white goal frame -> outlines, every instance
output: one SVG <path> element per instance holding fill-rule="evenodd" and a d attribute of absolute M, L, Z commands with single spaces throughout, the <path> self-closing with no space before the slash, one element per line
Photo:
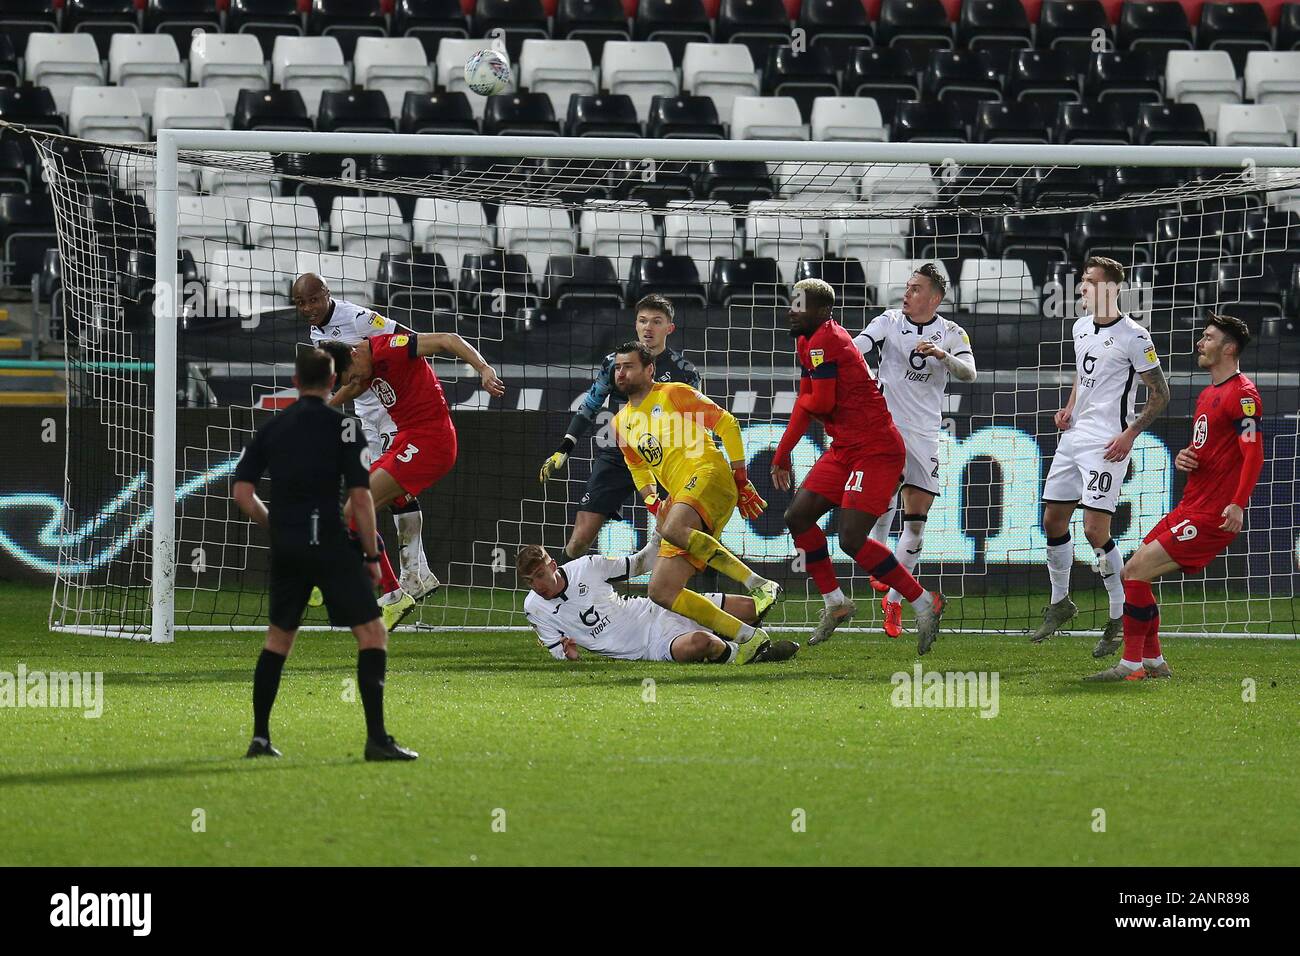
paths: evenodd
<path fill-rule="evenodd" d="M 177 257 L 178 156 L 182 150 L 354 154 L 376 153 L 582 160 L 696 162 L 719 160 L 822 163 L 924 163 L 933 165 L 1086 166 L 1242 167 L 1245 172 L 1272 167 L 1300 167 L 1300 147 L 1258 147 L 830 142 L 749 140 L 743 141 L 394 134 L 162 129 L 156 135 L 156 263 L 174 263 Z M 167 643 L 174 641 L 176 548 L 176 398 L 178 302 L 181 282 L 175 275 L 169 281 L 159 274 L 155 310 L 155 349 L 150 642 Z"/>

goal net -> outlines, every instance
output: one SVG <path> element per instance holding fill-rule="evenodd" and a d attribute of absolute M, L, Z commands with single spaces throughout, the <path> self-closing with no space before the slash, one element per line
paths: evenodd
<path fill-rule="evenodd" d="M 669 346 L 698 367 L 704 392 L 740 419 L 752 476 L 770 507 L 754 521 L 733 516 L 722 542 L 786 587 L 788 598 L 769 619 L 777 629 L 808 627 L 821 605 L 781 517 L 789 497 L 770 486 L 768 468 L 800 383 L 786 316 L 793 282 L 819 276 L 837 289 L 836 319 L 854 334 L 882 309 L 899 307 L 903 287 L 919 263 L 934 262 L 950 279 L 942 313 L 967 329 L 979 371 L 976 382 L 949 384 L 937 465 L 943 490 L 930 513 L 917 577 L 952 600 L 944 624 L 967 632 L 1024 631 L 1036 624 L 1048 590 L 1040 498 L 1075 369 L 1071 341 L 1081 264 L 1088 255 L 1112 256 L 1128 270 L 1122 307 L 1151 331 L 1173 391 L 1169 411 L 1135 443 L 1112 532 L 1125 555 L 1175 502 L 1183 485 L 1172 458 L 1191 438 L 1190 410 L 1206 381 L 1193 347 L 1209 311 L 1241 316 L 1257 334 L 1241 364 L 1263 393 L 1266 463 L 1240 536 L 1202 575 L 1172 576 L 1158 585 L 1164 629 L 1191 634 L 1296 635 L 1300 548 L 1295 467 L 1300 358 L 1300 159 L 1294 150 L 639 140 L 170 131 L 148 145 L 108 145 L 33 133 L 57 211 L 70 388 L 66 505 L 50 624 L 57 628 L 167 641 L 173 628 L 262 629 L 266 618 L 266 539 L 230 502 L 230 472 L 253 428 L 294 400 L 292 360 L 310 332 L 288 297 L 295 276 L 315 271 L 337 299 L 368 307 L 414 331 L 456 331 L 485 355 L 508 385 L 504 398 L 490 397 L 467 366 L 435 360 L 460 437 L 452 474 L 421 496 L 424 551 L 443 588 L 420 603 L 410 627 L 450 630 L 523 626 L 513 555 L 522 543 L 540 543 L 561 556 L 596 458 L 611 444 L 606 410 L 576 446 L 565 470 L 543 486 L 537 471 L 558 445 L 606 353 L 634 336 L 634 302 L 657 291 L 677 309 Z M 1074 629 L 1100 630 L 1108 602 L 1077 512 Z M 601 528 L 597 548 L 623 554 L 645 542 L 646 511 L 631 500 Z M 854 623 L 875 630 L 880 613 L 864 575 L 836 548 L 836 512 L 825 519 L 840 580 L 871 610 Z M 825 443 L 816 425 L 794 452 L 796 476 L 805 475 Z M 379 516 L 392 556 L 399 555 L 392 518 Z M 320 609 L 304 625 L 327 624 Z"/>

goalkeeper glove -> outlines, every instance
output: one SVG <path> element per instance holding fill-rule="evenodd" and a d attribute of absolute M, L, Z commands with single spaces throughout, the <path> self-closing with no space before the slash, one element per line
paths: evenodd
<path fill-rule="evenodd" d="M 765 510 L 767 503 L 759 494 L 747 475 L 744 465 L 733 469 L 733 474 L 739 494 L 738 508 L 745 519 L 752 519 L 757 517 Z"/>
<path fill-rule="evenodd" d="M 656 494 L 652 493 L 645 500 L 645 506 L 650 514 L 657 517 L 659 511 L 664 501 Z"/>
<path fill-rule="evenodd" d="M 567 461 L 568 455 L 562 451 L 557 451 L 548 458 L 541 467 L 539 479 L 543 484 L 550 478 L 563 469 Z"/>

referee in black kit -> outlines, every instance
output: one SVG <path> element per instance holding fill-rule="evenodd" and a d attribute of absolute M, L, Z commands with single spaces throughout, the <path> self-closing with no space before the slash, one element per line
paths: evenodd
<path fill-rule="evenodd" d="M 254 730 L 246 757 L 282 756 L 270 743 L 269 716 L 278 690 L 282 669 L 291 649 L 313 586 L 320 587 L 333 624 L 350 627 L 358 641 L 357 679 L 367 725 L 366 760 L 415 760 L 419 754 L 399 745 L 385 730 L 383 712 L 387 634 L 374 594 L 380 578 L 375 513 L 369 487 L 369 473 L 360 456 L 367 442 L 359 421 L 324 404 L 336 381 L 331 356 L 316 347 L 298 351 L 294 380 L 300 399 L 257 429 L 241 457 L 234 475 L 233 498 L 246 516 L 269 531 L 271 557 L 269 619 L 266 641 L 255 670 L 253 692 Z M 271 510 L 256 494 L 256 482 L 269 470 L 272 486 Z M 359 539 L 350 536 L 343 519 L 344 488 L 356 520 Z"/>

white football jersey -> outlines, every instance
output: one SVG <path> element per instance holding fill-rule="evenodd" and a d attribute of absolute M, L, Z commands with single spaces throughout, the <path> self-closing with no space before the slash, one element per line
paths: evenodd
<path fill-rule="evenodd" d="M 396 323 L 365 307 L 339 299 L 333 299 L 333 310 L 327 322 L 320 326 L 310 326 L 311 342 L 338 341 L 351 346 L 374 335 L 396 332 L 398 327 Z M 366 389 L 353 400 L 355 411 L 361 420 L 371 442 L 378 442 L 380 434 L 395 432 L 395 427 L 378 397 L 372 390 Z"/>
<path fill-rule="evenodd" d="M 1160 367 L 1159 359 L 1149 333 L 1130 317 L 1124 316 L 1110 325 L 1098 326 L 1090 314 L 1075 321 L 1072 332 L 1078 379 L 1078 386 L 1070 429 L 1078 431 L 1080 438 L 1086 437 L 1104 443 L 1126 429 L 1134 418 L 1138 374 Z"/>
<path fill-rule="evenodd" d="M 524 611 L 531 626 L 537 631 L 539 642 L 558 659 L 563 659 L 562 638 L 567 637 L 585 649 L 608 657 L 631 660 L 641 659 L 645 651 L 652 621 L 659 607 L 646 598 L 621 596 L 612 586 L 612 582 L 625 580 L 629 574 L 631 558 L 608 558 L 597 555 L 587 555 L 560 565 L 560 572 L 565 582 L 564 590 L 554 598 L 548 599 L 529 589 L 524 601 Z"/>
<path fill-rule="evenodd" d="M 921 342 L 928 341 L 954 356 L 970 356 L 972 352 L 968 336 L 957 323 L 937 315 L 928 324 L 918 325 L 906 316 L 901 309 L 889 309 L 877 316 L 854 339 L 855 346 L 865 355 L 878 346 L 882 349 L 877 378 L 897 429 L 936 435 L 942 426 L 944 404 L 943 399 L 950 377 L 948 367 L 936 357 L 920 355 L 917 348 Z"/>

